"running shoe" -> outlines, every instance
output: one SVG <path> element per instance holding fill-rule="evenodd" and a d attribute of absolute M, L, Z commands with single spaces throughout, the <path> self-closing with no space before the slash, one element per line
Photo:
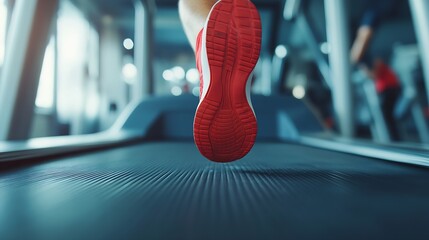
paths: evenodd
<path fill-rule="evenodd" d="M 257 126 L 256 117 L 250 100 L 250 89 L 253 70 L 259 58 L 261 43 L 261 23 L 259 13 L 251 1 L 247 0 L 220 0 L 211 9 L 204 27 L 197 37 L 196 52 L 197 67 L 200 73 L 200 101 L 196 111 L 194 122 L 194 140 L 201 154 L 210 160 L 217 162 L 229 162 L 243 158 L 253 147 L 257 132 Z"/>

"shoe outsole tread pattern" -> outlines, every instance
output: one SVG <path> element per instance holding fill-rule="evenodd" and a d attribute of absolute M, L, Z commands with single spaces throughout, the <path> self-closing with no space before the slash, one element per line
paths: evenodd
<path fill-rule="evenodd" d="M 221 0 L 212 10 L 207 24 L 206 35 L 206 48 L 210 71 L 210 85 L 204 98 L 199 105 L 194 119 L 194 138 L 199 151 L 210 160 L 218 162 L 229 162 L 242 158 L 250 151 L 254 144 L 257 132 L 256 118 L 246 96 L 246 88 L 247 82 L 258 60 L 261 46 L 261 24 L 259 14 L 254 5 L 249 0 Z"/>

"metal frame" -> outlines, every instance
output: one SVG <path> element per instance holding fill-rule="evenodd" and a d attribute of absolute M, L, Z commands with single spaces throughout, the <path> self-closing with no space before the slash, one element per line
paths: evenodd
<path fill-rule="evenodd" d="M 295 19 L 299 14 L 301 4 L 301 0 L 286 0 L 284 5 L 283 16 L 284 19 L 289 21 Z"/>
<path fill-rule="evenodd" d="M 330 68 L 331 68 L 332 92 L 334 107 L 339 125 L 340 132 L 345 137 L 353 137 L 354 133 L 353 95 L 350 71 L 349 55 L 348 18 L 346 17 L 345 0 L 325 0 L 325 7 L 326 27 L 328 43 L 332 46 L 329 56 Z"/>
<path fill-rule="evenodd" d="M 134 60 L 137 70 L 137 78 L 132 88 L 132 94 L 131 101 L 140 101 L 144 97 L 152 94 L 154 90 L 153 75 L 153 66 L 152 62 L 153 52 L 153 17 L 155 9 L 155 3 L 151 0 L 134 0 L 135 14 L 135 33 L 134 40 L 135 44 L 134 51 Z"/>
<path fill-rule="evenodd" d="M 0 108 L 2 111 L 2 116 L 0 119 L 0 140 L 17 140 L 29 138 L 34 112 L 35 101 L 45 49 L 49 40 L 50 26 L 57 10 L 58 0 L 46 0 L 42 1 L 34 0 L 16 0 L 14 12 L 10 24 L 10 29 L 7 41 L 7 47 L 3 70 L 1 75 L 0 90 Z"/>
<path fill-rule="evenodd" d="M 305 14 L 301 14 L 296 17 L 296 23 L 305 37 L 304 38 L 306 43 L 309 48 L 318 67 L 318 69 L 326 85 L 332 90 L 332 86 L 331 71 L 328 62 L 323 54 L 320 50 L 318 42 L 312 27 Z"/>
<path fill-rule="evenodd" d="M 413 19 L 415 31 L 419 44 L 420 50 L 420 54 L 422 62 L 422 67 L 424 74 L 425 78 L 426 92 L 428 100 L 429 100 L 429 1 L 425 0 L 409 0 L 410 7 Z"/>
<path fill-rule="evenodd" d="M 332 82 L 330 78 L 330 69 L 325 57 L 320 50 L 319 45 L 317 40 L 318 38 L 313 30 L 313 27 L 302 9 L 302 5 L 305 3 L 301 0 L 286 0 L 284 5 L 283 14 L 283 18 L 287 21 L 294 21 L 304 36 L 304 39 L 313 56 L 315 62 L 316 62 L 319 71 L 326 85 L 331 89 L 332 87 Z"/>

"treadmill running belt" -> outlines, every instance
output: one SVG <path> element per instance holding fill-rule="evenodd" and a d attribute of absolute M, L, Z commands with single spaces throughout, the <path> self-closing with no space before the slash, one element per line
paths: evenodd
<path fill-rule="evenodd" d="M 200 156 L 193 143 L 160 142 L 148 143 L 71 157 L 19 169 L 0 172 L 0 239 L 7 239 L 429 239 L 429 173 L 427 169 L 322 150 L 299 145 L 276 143 L 258 143 L 249 155 L 242 160 L 226 164 L 212 163 Z"/>

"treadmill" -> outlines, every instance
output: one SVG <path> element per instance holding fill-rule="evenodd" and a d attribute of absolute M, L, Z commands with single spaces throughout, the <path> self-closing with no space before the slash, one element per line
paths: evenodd
<path fill-rule="evenodd" d="M 83 136 L 55 137 L 0 143 L 0 239 L 191 239 L 404 239 L 429 239 L 429 155 L 427 151 L 387 146 L 309 135 L 323 130 L 315 116 L 302 102 L 287 96 L 254 96 L 252 100 L 259 127 L 257 141 L 251 152 L 241 160 L 223 164 L 211 162 L 200 155 L 192 139 L 192 123 L 198 99 L 192 96 L 183 95 L 179 97 L 150 97 L 126 109 L 113 127 L 105 132 Z M 29 120 L 33 109 L 35 93 L 51 22 L 55 14 L 56 1 L 16 1 L 22 21 L 16 21 L 18 30 L 12 31 L 15 41 L 10 41 L 13 51 L 7 59 L 7 80 L 13 86 L 5 88 L 13 97 L 0 94 L 2 105 L 8 100 L 15 106 L 7 115 L 3 108 L 0 120 L 9 117 L 12 132 L 22 130 L 21 125 L 12 119 Z M 16 63 L 24 63 L 22 69 L 15 67 Z M 19 40 L 26 38 L 24 47 Z"/>
<path fill-rule="evenodd" d="M 192 140 L 192 121 L 198 99 L 187 95 L 179 97 L 154 97 L 143 101 L 124 112 L 114 127 L 107 132 L 68 140 L 59 137 L 0 145 L 0 239 L 429 239 L 429 176 L 427 151 L 394 150 L 381 146 L 352 142 L 343 142 L 313 137 L 306 134 L 322 128 L 314 116 L 302 102 L 289 97 L 253 96 L 254 109 L 258 118 L 259 129 L 257 141 L 252 151 L 241 160 L 223 164 L 211 162 L 200 155 Z"/>

